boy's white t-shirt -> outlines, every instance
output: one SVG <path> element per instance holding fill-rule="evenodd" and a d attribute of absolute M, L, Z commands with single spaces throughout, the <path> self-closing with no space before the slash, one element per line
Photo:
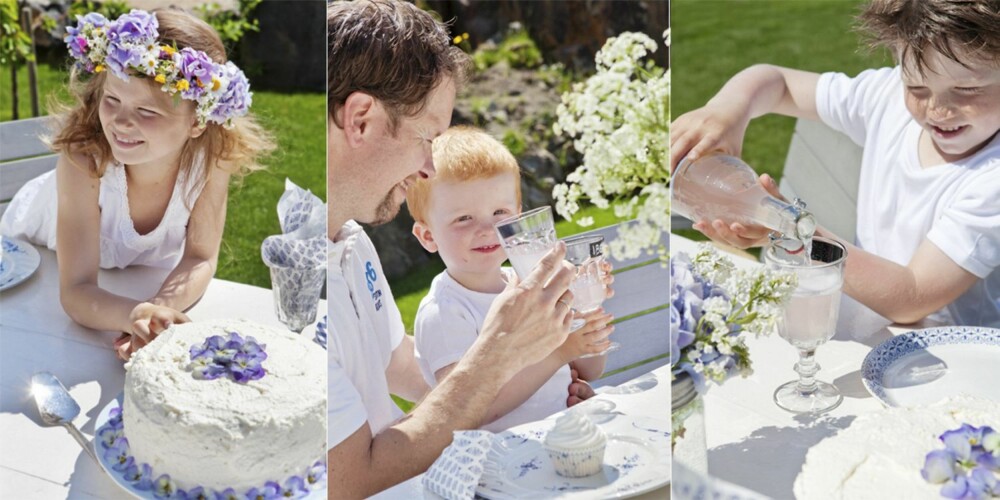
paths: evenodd
<path fill-rule="evenodd" d="M 329 243 L 328 266 L 328 362 L 330 370 L 328 382 L 329 399 L 328 410 L 328 446 L 333 447 L 351 435 L 367 419 L 373 436 L 402 416 L 402 412 L 390 397 L 385 371 L 389 364 L 394 350 L 401 342 L 405 333 L 400 314 L 386 280 L 376 251 L 371 241 L 360 225 L 350 220 L 341 230 L 336 241 Z"/>
<path fill-rule="evenodd" d="M 957 162 L 922 169 L 918 156 L 918 142 L 922 129 L 906 109 L 900 67 L 867 70 L 852 78 L 840 73 L 826 73 L 820 76 L 816 91 L 816 107 L 824 124 L 844 133 L 864 149 L 858 191 L 857 224 L 857 244 L 863 249 L 902 265 L 907 265 L 922 241 L 927 238 L 957 264 L 982 279 L 947 308 L 955 325 L 1000 326 L 1000 158 L 1000 133 L 978 153 Z"/>
<path fill-rule="evenodd" d="M 467 289 L 444 271 L 434 278 L 429 293 L 421 301 L 414 325 L 417 362 L 426 381 L 432 387 L 438 384 L 434 373 L 440 369 L 459 361 L 473 344 L 478 336 L 489 308 L 499 294 L 478 292 Z M 482 427 L 487 431 L 498 432 L 523 423 L 539 420 L 565 409 L 571 377 L 569 365 L 564 365 L 527 400 L 509 413 Z"/>

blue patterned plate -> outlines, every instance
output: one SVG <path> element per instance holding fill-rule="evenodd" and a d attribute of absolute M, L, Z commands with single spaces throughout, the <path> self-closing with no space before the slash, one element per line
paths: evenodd
<path fill-rule="evenodd" d="M 106 427 L 110 427 L 111 413 L 122 407 L 123 393 L 119 393 L 117 397 L 109 402 L 99 413 L 95 422 L 95 438 L 93 442 L 93 447 L 99 463 L 106 474 L 115 484 L 130 494 L 131 497 L 143 500 L 158 500 L 165 497 L 158 496 L 151 490 L 142 490 L 137 488 L 136 483 L 126 480 L 122 471 L 114 470 L 112 462 L 105 455 L 106 450 L 100 438 L 101 433 Z M 325 475 L 322 480 L 318 481 L 307 494 L 290 497 L 308 500 L 318 500 L 327 498 L 327 480 Z M 152 478 L 156 478 L 159 474 L 153 470 Z M 175 495 L 168 498 L 177 498 Z M 121 424 L 119 415 L 119 426 Z"/>
<path fill-rule="evenodd" d="M 2 247 L 2 259 L 0 259 L 0 291 L 8 289 L 22 282 L 32 275 L 39 266 L 40 262 L 40 256 L 37 250 L 29 243 L 2 235 L 0 239 L 0 247 Z"/>
<path fill-rule="evenodd" d="M 521 499 L 614 499 L 630 497 L 663 487 L 670 481 L 671 472 L 669 420 L 632 417 L 620 414 L 611 414 L 614 418 L 595 420 L 608 436 L 602 471 L 597 474 L 582 478 L 566 478 L 556 474 L 550 459 L 542 444 L 545 435 L 555 422 L 552 418 L 515 427 L 498 435 L 498 441 L 492 450 L 476 492 L 478 496 L 493 500 Z"/>
<path fill-rule="evenodd" d="M 866 356 L 861 369 L 862 380 L 867 390 L 884 404 L 891 407 L 906 407 L 933 403 L 950 396 L 968 394 L 1000 401 L 1000 338 L 1000 330 L 991 328 L 953 326 L 912 331 L 894 337 L 877 346 Z"/>

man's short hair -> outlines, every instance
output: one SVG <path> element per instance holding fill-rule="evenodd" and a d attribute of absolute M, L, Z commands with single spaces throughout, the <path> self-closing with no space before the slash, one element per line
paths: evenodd
<path fill-rule="evenodd" d="M 872 47 L 886 47 L 891 51 L 899 64 L 915 64 L 919 72 L 924 73 L 931 51 L 935 51 L 965 67 L 978 62 L 995 66 L 1000 65 L 1000 0 L 872 0 L 858 17 L 859 27 Z"/>
<path fill-rule="evenodd" d="M 456 126 L 449 129 L 433 141 L 432 151 L 436 174 L 432 179 L 420 179 L 407 189 L 407 207 L 414 220 L 425 223 L 432 189 L 435 184 L 441 182 L 458 182 L 489 178 L 503 174 L 513 175 L 515 179 L 516 203 L 519 207 L 521 202 L 520 170 L 516 159 L 504 145 L 482 130 L 467 126 Z"/>
<path fill-rule="evenodd" d="M 379 100 L 390 115 L 390 131 L 394 134 L 402 117 L 415 116 L 421 112 L 431 91 L 447 77 L 451 77 L 458 87 L 463 82 L 470 66 L 470 57 L 453 44 L 446 25 L 411 3 L 397 0 L 359 0 L 350 2 L 334 2 L 328 8 L 328 112 L 336 127 L 343 127 L 335 115 L 353 92 L 364 92 Z"/>

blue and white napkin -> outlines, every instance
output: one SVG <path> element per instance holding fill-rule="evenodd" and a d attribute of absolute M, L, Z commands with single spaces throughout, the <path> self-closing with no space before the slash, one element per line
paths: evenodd
<path fill-rule="evenodd" d="M 277 208 L 282 234 L 267 237 L 262 243 L 261 254 L 263 261 L 271 270 L 272 288 L 275 292 L 276 310 L 280 319 L 295 331 L 301 331 L 304 326 L 315 319 L 319 295 L 325 282 L 327 263 L 326 205 L 316 196 L 286 179 L 286 190 L 278 201 Z"/>
<path fill-rule="evenodd" d="M 455 431 L 452 443 L 447 447 L 424 475 L 422 481 L 425 488 L 448 500 L 465 500 L 473 498 L 495 437 L 492 432 L 481 430 L 469 430 L 467 431 Z"/>

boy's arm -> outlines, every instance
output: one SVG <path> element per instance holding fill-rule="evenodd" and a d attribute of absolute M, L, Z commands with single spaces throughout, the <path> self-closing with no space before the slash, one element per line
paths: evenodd
<path fill-rule="evenodd" d="M 404 334 L 402 341 L 393 351 L 389 365 L 386 370 L 386 375 L 390 393 L 397 395 L 412 402 L 418 402 L 427 394 L 430 389 L 423 376 L 416 361 L 413 337 Z"/>
<path fill-rule="evenodd" d="M 603 374 L 607 358 L 607 355 L 602 355 L 586 358 L 580 358 L 570 362 L 571 368 L 576 370 L 579 378 L 588 382 L 596 380 Z"/>
<path fill-rule="evenodd" d="M 705 106 L 683 114 L 671 124 L 671 170 L 675 169 L 680 160 L 687 156 L 695 158 L 715 150 L 738 156 L 741 152 L 744 135 L 750 120 L 768 113 L 776 113 L 801 118 L 818 119 L 815 100 L 819 74 L 777 66 L 760 64 L 752 66 L 733 76 Z"/>
<path fill-rule="evenodd" d="M 848 255 L 845 270 L 843 291 L 850 296 L 893 322 L 906 324 L 918 321 L 957 299 L 977 281 L 978 277 L 961 267 L 929 240 L 925 238 L 908 264 L 903 266 L 863 250 L 837 237 L 821 227 L 816 234 L 838 240 L 847 247 Z"/>

